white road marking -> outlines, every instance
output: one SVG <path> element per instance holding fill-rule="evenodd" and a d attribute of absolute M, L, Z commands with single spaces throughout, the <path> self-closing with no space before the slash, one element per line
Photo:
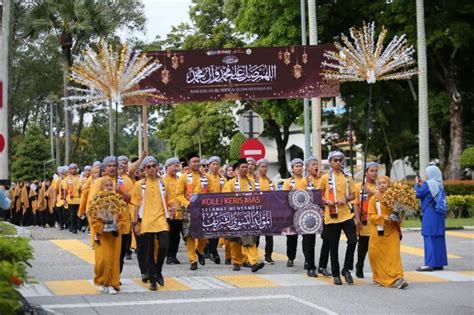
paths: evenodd
<path fill-rule="evenodd" d="M 179 299 L 157 300 L 134 301 L 112 302 L 99 302 L 87 303 L 65 304 L 55 304 L 41 305 L 45 310 L 52 311 L 52 309 L 69 309 L 78 308 L 101 307 L 129 306 L 150 305 L 176 304 L 189 303 L 201 303 L 224 302 L 231 302 L 265 300 L 289 299 L 320 311 L 326 314 L 335 315 L 337 313 L 326 308 L 291 295 L 264 295 L 260 296 L 227 297 L 213 298 L 199 298 Z"/>
<path fill-rule="evenodd" d="M 174 277 L 175 279 L 189 287 L 194 290 L 218 289 L 234 289 L 235 287 L 231 285 L 213 277 L 207 276 L 177 276 L 179 277 Z"/>
<path fill-rule="evenodd" d="M 436 277 L 444 279 L 451 281 L 474 281 L 474 276 L 464 274 L 456 272 L 450 271 L 434 271 L 429 274 Z"/>
<path fill-rule="evenodd" d="M 35 284 L 26 284 L 20 287 L 18 290 L 24 297 L 30 297 L 49 296 L 53 296 L 54 294 L 42 283 L 39 283 Z"/>

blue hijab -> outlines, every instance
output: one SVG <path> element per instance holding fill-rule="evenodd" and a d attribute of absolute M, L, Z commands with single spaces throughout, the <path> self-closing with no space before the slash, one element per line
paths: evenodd
<path fill-rule="evenodd" d="M 435 209 L 436 211 L 442 213 L 446 213 L 448 209 L 447 206 L 446 197 L 443 184 L 442 174 L 439 168 L 435 165 L 431 165 L 426 168 L 427 184 L 431 194 L 436 204 Z"/>

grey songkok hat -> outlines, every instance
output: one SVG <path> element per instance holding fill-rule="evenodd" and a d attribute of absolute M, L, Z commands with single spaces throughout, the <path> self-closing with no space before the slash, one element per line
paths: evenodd
<path fill-rule="evenodd" d="M 308 164 L 314 161 L 318 162 L 316 161 L 318 161 L 317 157 L 311 156 L 309 157 L 305 160 L 305 166 L 306 166 L 310 165 Z"/>
<path fill-rule="evenodd" d="M 290 166 L 292 168 L 297 164 L 302 164 L 303 166 L 304 162 L 303 160 L 299 158 L 296 158 L 292 160 L 291 159 Z"/>
<path fill-rule="evenodd" d="M 221 162 L 221 161 L 220 157 L 216 156 L 213 156 L 207 159 L 207 163 L 210 164 L 214 162 L 217 162 L 219 165 Z"/>
<path fill-rule="evenodd" d="M 344 154 L 340 151 L 333 151 L 329 153 L 328 157 L 328 161 L 331 161 L 333 158 L 338 156 L 344 158 Z"/>
<path fill-rule="evenodd" d="M 151 162 L 155 162 L 157 165 L 158 167 L 158 163 L 159 164 L 157 159 L 153 156 L 148 156 L 144 158 L 140 165 L 140 168 L 143 169 L 144 169 L 147 164 Z"/>
<path fill-rule="evenodd" d="M 180 164 L 180 160 L 178 158 L 174 157 L 170 158 L 165 161 L 165 168 L 174 164 Z"/>
<path fill-rule="evenodd" d="M 113 163 L 115 164 L 116 162 L 116 157 L 114 156 L 109 156 L 104 158 L 101 164 L 101 171 L 104 171 L 108 164 Z"/>
<path fill-rule="evenodd" d="M 261 165 L 267 165 L 268 167 L 269 163 L 268 160 L 267 160 L 264 158 L 260 159 L 256 162 L 257 167 L 259 167 Z"/>

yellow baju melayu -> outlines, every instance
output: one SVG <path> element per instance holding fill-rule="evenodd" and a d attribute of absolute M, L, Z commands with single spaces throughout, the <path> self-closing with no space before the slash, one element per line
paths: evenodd
<path fill-rule="evenodd" d="M 203 187 L 201 177 L 205 177 L 208 182 L 208 175 L 203 175 L 198 171 L 191 171 L 191 173 L 186 173 L 181 176 L 178 181 L 176 191 L 176 200 L 185 207 L 188 208 L 190 204 L 189 197 L 191 193 L 197 194 L 202 193 L 208 193 L 208 187 Z M 187 235 L 186 240 L 187 253 L 190 263 L 192 264 L 197 262 L 196 249 L 200 254 L 204 254 L 204 249 L 207 243 L 207 239 L 194 239 Z"/>
<path fill-rule="evenodd" d="M 400 235 L 398 229 L 398 223 L 384 219 L 392 213 L 392 209 L 388 207 L 380 201 L 381 195 L 372 197 L 369 203 L 369 216 L 370 238 L 368 254 L 373 276 L 373 281 L 385 287 L 390 287 L 394 285 L 397 280 L 404 277 L 400 251 Z M 383 233 L 378 232 L 383 228 Z M 380 208 L 380 214 L 377 212 Z"/>
<path fill-rule="evenodd" d="M 251 266 L 256 265 L 259 261 L 258 251 L 255 241 L 253 244 L 245 246 L 240 244 L 240 243 L 232 240 L 230 243 L 232 262 L 235 265 L 242 265 L 244 259 L 243 255 Z M 251 180 L 247 178 L 235 177 L 227 182 L 224 188 L 224 192 L 237 192 L 236 187 L 236 181 L 239 181 L 238 185 L 241 189 L 238 191 L 244 192 L 255 191 L 255 183 Z"/>

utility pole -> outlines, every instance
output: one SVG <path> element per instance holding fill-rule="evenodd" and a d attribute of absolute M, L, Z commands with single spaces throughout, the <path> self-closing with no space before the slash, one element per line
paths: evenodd
<path fill-rule="evenodd" d="M 311 128 L 309 99 L 304 97 L 304 137 L 305 141 L 304 156 L 306 160 L 311 154 Z M 305 0 L 300 0 L 301 8 L 301 37 L 302 45 L 305 46 L 307 45 L 306 20 L 306 10 L 305 6 L 306 6 Z"/>
<path fill-rule="evenodd" d="M 321 164 L 322 151 L 321 153 L 321 102 L 320 98 L 311 98 L 312 127 L 313 135 L 312 133 L 313 147 L 313 155 L 318 158 Z M 316 8 L 317 10 L 316 0 L 308 0 L 308 6 L 309 28 L 309 39 L 310 45 L 318 45 L 317 28 L 317 15 Z"/>
<path fill-rule="evenodd" d="M 11 20 L 13 8 L 11 0 L 2 0 L 0 8 L 1 12 L 0 45 L 0 184 L 9 184 L 9 133 L 8 128 L 9 124 L 8 119 L 8 103 L 9 81 L 9 60 L 10 56 L 9 52 L 10 46 Z"/>
<path fill-rule="evenodd" d="M 425 33 L 424 10 L 424 0 L 417 0 L 416 3 L 417 31 L 417 46 L 418 68 L 419 72 L 418 81 L 419 111 L 419 117 L 418 121 L 419 135 L 418 139 L 419 143 L 419 172 L 421 176 L 425 176 L 425 170 L 429 162 L 429 127 L 428 104 L 428 97 L 427 68 L 426 45 Z"/>

